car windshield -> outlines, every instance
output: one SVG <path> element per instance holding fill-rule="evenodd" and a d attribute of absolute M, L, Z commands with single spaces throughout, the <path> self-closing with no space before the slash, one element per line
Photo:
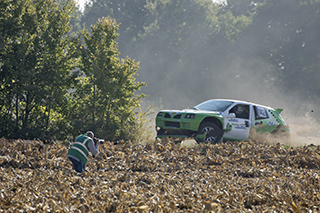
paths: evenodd
<path fill-rule="evenodd" d="M 217 100 L 209 100 L 204 102 L 203 102 L 192 108 L 193 109 L 209 111 L 215 111 L 222 112 L 226 110 L 232 103 L 235 103 L 231 101 Z"/>

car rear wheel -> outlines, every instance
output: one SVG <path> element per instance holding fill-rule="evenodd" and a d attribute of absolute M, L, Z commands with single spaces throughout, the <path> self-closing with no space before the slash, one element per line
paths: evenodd
<path fill-rule="evenodd" d="M 202 142 L 214 144 L 219 143 L 222 137 L 224 132 L 215 124 L 211 122 L 206 122 L 202 124 L 201 124 L 198 131 L 198 134 L 206 134 L 206 138 L 204 139 L 197 138 L 196 140 L 198 143 Z"/>

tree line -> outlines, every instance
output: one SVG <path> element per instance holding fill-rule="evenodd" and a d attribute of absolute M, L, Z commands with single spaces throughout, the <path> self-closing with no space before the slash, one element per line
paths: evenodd
<path fill-rule="evenodd" d="M 209 0 L 92 0 L 87 3 L 84 11 L 80 11 L 75 0 L 5 0 L 0 3 L 0 74 L 1 78 L 0 95 L 0 137 L 17 138 L 49 138 L 64 139 L 72 137 L 88 129 L 95 131 L 97 135 L 112 140 L 137 138 L 144 134 L 140 129 L 144 114 L 141 110 L 141 100 L 149 102 L 159 107 L 183 107 L 187 104 L 194 104 L 210 97 L 232 97 L 260 99 L 264 105 L 264 97 L 260 93 L 279 93 L 286 101 L 294 103 L 295 110 L 303 112 L 302 102 L 319 103 L 320 88 L 318 84 L 320 77 L 319 72 L 319 23 L 320 0 L 255 0 L 229 0 L 219 4 Z"/>
<path fill-rule="evenodd" d="M 121 54 L 127 55 L 140 61 L 141 65 L 137 79 L 146 82 L 149 86 L 141 88 L 143 92 L 148 92 L 150 98 L 157 106 L 182 107 L 197 103 L 211 97 L 227 97 L 249 99 L 260 101 L 264 104 L 269 104 L 265 96 L 272 94 L 291 104 L 292 110 L 302 112 L 304 108 L 302 103 L 311 103 L 315 105 L 319 102 L 320 87 L 318 83 L 320 79 L 319 70 L 320 45 L 319 38 L 320 33 L 319 22 L 320 0 L 286 0 L 282 1 L 272 0 L 228 0 L 216 5 L 212 0 L 94 0 L 88 2 L 83 12 L 79 17 L 79 26 L 89 27 L 99 17 L 109 15 L 120 23 L 118 44 Z"/>
<path fill-rule="evenodd" d="M 116 40 L 118 36 L 118 25 L 115 20 L 108 17 L 103 17 L 90 27 L 90 32 L 85 28 L 75 33 L 71 32 L 72 26 L 70 22 L 75 6 L 75 2 L 69 1 L 65 4 L 60 4 L 52 0 L 3 0 L 0 5 L 0 32 L 0 74 L 1 78 L 0 93 L 0 137 L 10 138 L 71 140 L 75 136 L 88 130 L 94 131 L 97 136 L 110 140 L 124 139 L 128 140 L 137 138 L 136 130 L 139 126 L 138 115 L 141 101 L 145 94 L 134 94 L 146 83 L 136 81 L 135 77 L 140 64 L 127 57 L 121 60 Z"/>

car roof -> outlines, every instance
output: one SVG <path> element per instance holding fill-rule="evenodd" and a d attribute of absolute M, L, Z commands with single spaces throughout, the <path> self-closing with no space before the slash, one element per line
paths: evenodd
<path fill-rule="evenodd" d="M 248 101 L 239 100 L 233 99 L 211 99 L 207 100 L 208 101 L 212 100 L 216 100 L 220 101 L 218 100 L 225 101 L 231 101 L 236 103 L 245 104 L 250 104 L 262 107 L 269 109 L 273 109 L 274 111 L 274 108 L 260 104 L 255 103 Z M 207 101 L 204 101 L 201 103 L 205 102 Z"/>

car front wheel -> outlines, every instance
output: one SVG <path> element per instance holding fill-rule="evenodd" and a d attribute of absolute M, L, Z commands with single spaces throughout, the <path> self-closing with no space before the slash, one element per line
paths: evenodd
<path fill-rule="evenodd" d="M 198 138 L 195 140 L 199 143 L 202 142 L 214 144 L 219 143 L 222 137 L 224 132 L 215 124 L 211 122 L 206 122 L 202 124 L 201 124 L 198 131 L 198 134 L 206 134 L 206 138 L 204 139 Z"/>

